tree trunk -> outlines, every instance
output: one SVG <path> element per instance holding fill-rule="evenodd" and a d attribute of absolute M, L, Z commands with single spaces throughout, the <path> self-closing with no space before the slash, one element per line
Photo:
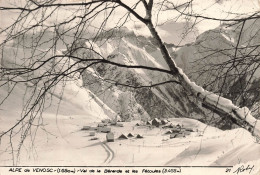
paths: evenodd
<path fill-rule="evenodd" d="M 191 94 L 198 100 L 203 104 L 203 106 L 220 115 L 221 118 L 226 116 L 230 117 L 232 121 L 241 127 L 246 129 L 249 131 L 259 139 L 260 137 L 260 122 L 251 115 L 247 107 L 240 108 L 236 106 L 229 100 L 219 96 L 211 92 L 206 91 L 201 87 L 190 81 L 190 79 L 183 73 L 182 69 L 179 68 L 171 57 L 165 45 L 158 34 L 151 21 L 146 23 L 146 24 L 150 31 L 153 37 L 155 38 L 161 52 L 172 73 L 172 75 L 176 76 L 181 84 L 181 86 L 185 89 L 187 93 Z"/>

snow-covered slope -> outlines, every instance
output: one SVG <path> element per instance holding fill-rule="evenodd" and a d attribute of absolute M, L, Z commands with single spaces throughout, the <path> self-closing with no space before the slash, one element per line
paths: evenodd
<path fill-rule="evenodd" d="M 198 84 L 210 91 L 220 93 L 225 97 L 233 101 L 237 106 L 246 106 L 251 108 L 259 102 L 259 93 L 260 71 L 257 65 L 259 52 L 259 26 L 260 20 L 250 20 L 245 22 L 244 27 L 241 22 L 239 25 L 233 25 L 227 28 L 224 24 L 221 26 L 212 30 L 207 31 L 198 36 L 195 42 L 178 49 L 172 48 L 172 55 L 175 59 L 177 63 L 190 78 Z"/>
<path fill-rule="evenodd" d="M 134 101 L 140 106 L 149 114 L 151 118 L 159 117 L 160 118 L 189 116 L 193 111 L 196 113 L 200 111 L 191 110 L 189 106 L 196 106 L 187 99 L 176 84 L 170 83 L 150 88 L 137 88 L 137 89 L 128 87 L 127 85 L 136 87 L 143 86 L 147 86 L 167 81 L 175 80 L 166 74 L 160 72 L 141 69 L 133 69 L 121 68 L 105 64 L 100 64 L 95 66 L 93 71 L 83 73 L 83 79 L 84 85 L 90 89 L 94 94 L 100 94 L 99 97 L 104 100 L 104 102 L 112 108 L 116 110 L 112 105 L 118 106 L 115 101 L 119 101 L 118 98 L 122 92 L 131 92 Z M 116 37 L 108 38 L 104 37 L 94 43 L 91 43 L 98 52 L 110 61 L 126 65 L 142 65 L 160 68 L 167 68 L 165 61 L 162 58 L 157 47 L 152 42 L 154 41 L 149 38 L 139 37 L 132 33 L 129 34 L 129 31 L 124 31 L 127 33 L 118 39 L 114 38 Z M 94 53 L 87 52 L 82 49 L 82 51 L 77 51 L 74 55 L 81 57 L 88 58 L 90 55 L 98 58 L 100 56 Z M 86 45 L 91 44 L 87 41 L 85 41 Z M 82 40 L 81 44 L 85 42 Z M 113 97 L 110 96 L 114 93 Z"/>
<path fill-rule="evenodd" d="M 33 109 L 34 103 L 41 95 L 42 89 L 42 83 L 33 84 L 33 81 L 27 82 L 23 82 L 29 77 L 23 76 L 16 76 L 14 80 L 21 83 L 10 82 L 6 84 L 4 80 L 5 77 L 1 77 L 0 98 L 1 103 L 0 112 L 0 134 L 4 133 L 14 126 L 16 126 L 11 131 L 1 137 L 0 152 L 0 159 L 1 165 L 7 165 L 25 163 L 37 160 L 38 148 L 44 146 L 50 154 L 63 154 L 61 151 L 68 151 L 72 149 L 76 154 L 75 147 L 80 147 L 81 143 L 76 143 L 76 140 L 82 139 L 82 134 L 77 134 L 71 138 L 66 138 L 67 135 L 80 129 L 84 123 L 92 122 L 96 122 L 106 118 L 114 118 L 117 114 L 106 105 L 97 96 L 87 89 L 82 86 L 82 80 L 76 76 L 72 78 L 64 78 L 67 80 L 58 82 L 55 86 L 48 91 L 43 100 L 39 100 L 39 104 Z M 19 63 L 22 62 L 19 56 L 17 56 L 30 50 L 13 47 L 6 47 L 3 53 L 5 59 L 1 60 L 2 67 L 19 67 Z M 35 77 L 40 75 L 51 67 L 47 64 L 46 66 L 34 72 Z M 63 69 L 70 65 L 65 62 L 60 61 L 61 67 L 57 64 L 54 69 L 58 70 Z M 68 156 L 71 162 L 75 162 L 78 156 L 73 160 L 69 152 Z M 60 153 L 56 152 L 59 149 Z"/>

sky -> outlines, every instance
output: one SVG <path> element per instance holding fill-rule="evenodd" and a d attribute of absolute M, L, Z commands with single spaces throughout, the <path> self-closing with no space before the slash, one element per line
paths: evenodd
<path fill-rule="evenodd" d="M 156 28 L 159 34 L 165 42 L 183 45 L 184 44 L 189 43 L 195 40 L 198 35 L 208 30 L 218 27 L 221 23 L 218 21 L 207 20 L 203 20 L 197 19 L 195 27 L 191 31 L 189 27 L 193 25 L 195 21 L 195 18 L 188 18 L 184 16 L 179 17 L 179 12 L 172 10 L 161 11 L 157 14 L 159 6 L 154 5 L 153 18 L 154 24 L 157 24 Z M 259 5 L 260 0 L 206 0 L 193 0 L 192 6 L 193 14 L 200 14 L 205 16 L 221 18 L 231 18 L 238 14 L 247 14 L 252 13 L 259 10 Z M 134 30 L 136 34 L 141 35 L 149 36 L 149 31 L 144 24 L 143 24 L 135 18 L 131 16 L 131 21 L 125 24 L 129 29 Z M 0 11 L 0 25 L 3 29 L 4 26 L 10 25 L 11 21 L 17 16 L 17 12 Z M 48 22 L 54 24 L 58 18 L 62 20 L 69 18 L 72 13 L 65 9 L 61 9 L 57 13 L 52 15 L 52 16 Z M 122 8 L 118 8 L 112 15 L 111 20 L 107 24 L 107 28 L 114 26 L 117 21 L 124 15 L 126 11 Z M 24 4 L 23 0 L 0 0 L 0 6 L 6 6 L 8 2 Z M 145 11 L 141 3 L 137 7 L 135 11 L 144 17 L 145 15 Z M 103 20 L 105 16 L 105 12 L 95 19 L 92 24 L 100 24 Z M 57 0 L 61 3 L 68 2 L 78 2 L 81 0 Z M 181 4 L 188 0 L 172 0 L 176 5 Z M 132 5 L 137 1 L 121 0 L 130 6 Z M 155 3 L 163 0 L 158 1 L 154 1 Z M 184 12 L 190 12 L 189 10 Z"/>

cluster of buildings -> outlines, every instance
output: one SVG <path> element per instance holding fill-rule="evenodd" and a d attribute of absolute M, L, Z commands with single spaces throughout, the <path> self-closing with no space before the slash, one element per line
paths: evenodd
<path fill-rule="evenodd" d="M 164 133 L 167 135 L 170 135 L 170 139 L 174 138 L 178 138 L 185 137 L 188 135 L 190 135 L 191 132 L 193 132 L 195 131 L 191 128 L 187 128 L 182 125 L 178 124 L 177 125 L 173 125 L 169 120 L 165 119 L 159 120 L 161 119 L 155 118 L 153 120 L 149 121 L 146 122 L 146 125 L 149 125 L 153 126 L 158 127 L 162 126 L 163 129 L 167 129 L 168 130 Z"/>
<path fill-rule="evenodd" d="M 151 120 L 141 124 L 136 122 L 136 126 L 144 126 L 155 127 L 159 127 L 166 130 L 165 135 L 169 135 L 171 140 L 173 138 L 178 138 L 185 137 L 191 133 L 192 132 L 194 132 L 192 128 L 187 128 L 180 124 L 174 125 L 168 120 L 166 119 L 161 119 L 155 118 Z M 122 122 L 109 119 L 105 119 L 98 123 L 96 127 L 89 126 L 85 126 L 81 129 L 84 130 L 90 130 L 89 135 L 92 136 L 91 140 L 95 140 L 99 138 L 95 137 L 94 137 L 98 131 L 99 134 L 100 133 L 106 133 L 106 138 L 107 142 L 114 142 L 115 138 L 115 136 L 113 132 L 111 132 L 111 126 L 124 127 L 124 125 Z M 127 134 L 121 134 L 118 138 L 119 140 L 133 138 L 135 138 L 140 139 L 144 137 L 140 134 L 134 134 L 131 133 Z"/>
<path fill-rule="evenodd" d="M 146 125 L 152 125 L 158 127 L 161 125 L 165 125 L 170 122 L 169 120 L 165 119 L 159 120 L 161 119 L 155 118 L 154 119 L 146 122 Z"/>
<path fill-rule="evenodd" d="M 94 136 L 96 135 L 96 132 L 102 133 L 106 133 L 106 138 L 107 142 L 114 142 L 115 138 L 115 136 L 113 132 L 111 132 L 111 127 L 108 126 L 111 126 L 124 127 L 124 125 L 123 123 L 119 123 L 119 121 L 116 121 L 108 119 L 105 119 L 100 122 L 102 123 L 98 123 L 96 127 L 88 126 L 83 126 L 82 130 L 87 130 L 91 131 L 89 133 L 90 136 Z M 118 139 L 122 139 L 135 138 L 133 137 L 139 138 L 137 139 L 143 138 L 143 136 L 139 134 L 135 135 L 131 133 L 127 134 L 129 135 L 121 134 L 118 138 Z M 99 138 L 93 137 L 91 139 L 91 140 L 95 140 Z"/>

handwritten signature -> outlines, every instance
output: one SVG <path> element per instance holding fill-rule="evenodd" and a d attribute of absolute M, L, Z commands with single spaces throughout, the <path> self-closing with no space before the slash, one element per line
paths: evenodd
<path fill-rule="evenodd" d="M 244 172 L 249 171 L 249 175 L 250 174 L 254 167 L 254 165 L 247 165 L 247 167 L 246 167 L 243 165 L 239 167 L 232 173 L 234 173 L 238 174 Z"/>

